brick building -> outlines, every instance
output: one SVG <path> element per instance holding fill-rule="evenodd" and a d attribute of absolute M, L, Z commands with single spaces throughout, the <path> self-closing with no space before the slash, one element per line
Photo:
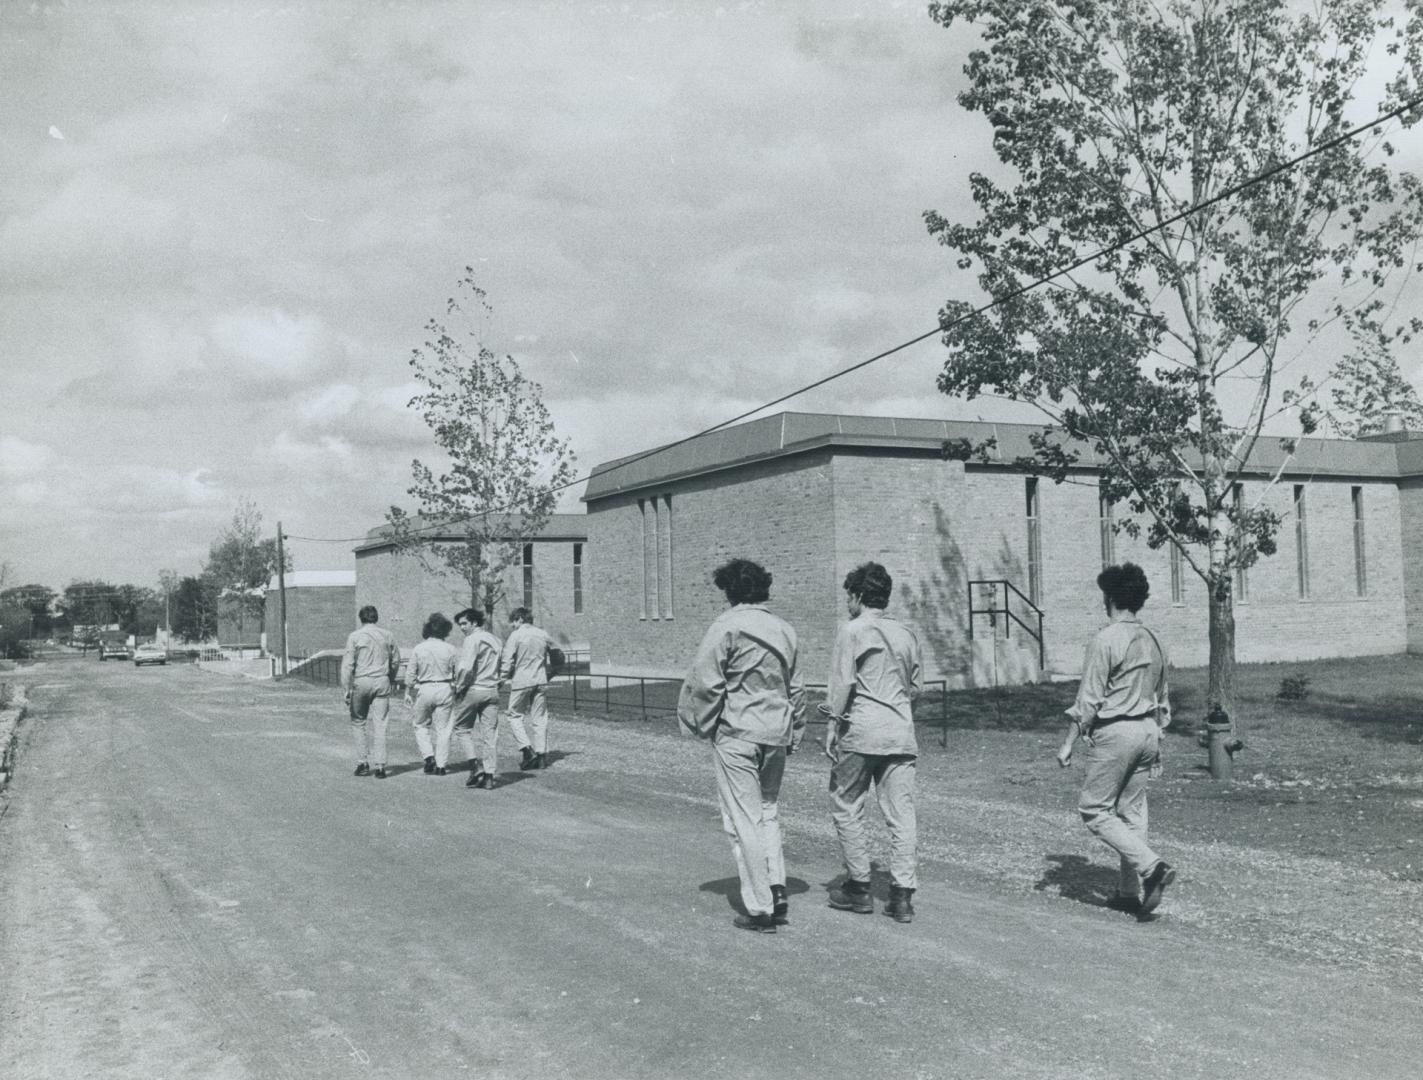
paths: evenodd
<path fill-rule="evenodd" d="M 598 571 L 588 584 L 594 669 L 680 675 L 724 600 L 709 579 L 717 564 L 738 554 L 757 559 L 773 573 L 771 607 L 798 627 L 807 679 L 823 681 L 836 623 L 845 617 L 841 583 L 846 572 L 868 558 L 884 563 L 896 580 L 890 610 L 919 631 L 931 676 L 970 686 L 1078 672 L 1086 642 L 1103 621 L 1095 577 L 1104 561 L 1136 561 L 1153 582 L 1148 612 L 1180 665 L 1203 664 L 1207 658 L 1205 585 L 1179 558 L 1113 531 L 1092 467 L 1081 468 L 1063 485 L 1027 476 L 1005 464 L 1029 449 L 1028 436 L 1040 426 L 785 413 L 715 432 L 641 460 L 596 467 L 587 487 L 588 533 L 598 552 Z M 1360 441 L 1305 439 L 1287 462 L 1276 440 L 1264 440 L 1235 498 L 1275 509 L 1283 519 L 1276 556 L 1265 558 L 1236 580 L 1237 657 L 1243 661 L 1289 660 L 1423 650 L 1423 434 L 1399 433 Z M 997 437 L 1000 465 L 944 461 L 940 452 L 945 439 Z M 1014 621 L 970 613 L 971 608 L 1005 605 L 1033 630 L 1042 611 L 1043 649 Z"/>
<path fill-rule="evenodd" d="M 580 651 L 588 648 L 584 599 L 588 543 L 586 514 L 554 514 L 536 537 L 516 541 L 518 558 L 504 578 L 504 599 L 495 612 L 494 631 L 502 637 L 507 630 L 506 612 L 516 606 L 527 606 L 533 611 L 534 619 L 565 650 Z M 356 547 L 355 609 L 370 603 L 378 607 L 381 625 L 392 631 L 406 652 L 419 642 L 423 622 L 435 610 L 449 617 L 470 604 L 467 586 L 460 577 L 428 571 L 416 555 L 399 553 L 390 538 L 389 525 L 371 529 L 366 540 Z M 461 542 L 459 533 L 430 530 L 430 545 Z M 456 645 L 462 637 L 456 628 L 449 640 Z"/>
<path fill-rule="evenodd" d="M 308 656 L 323 650 L 343 648 L 348 634 L 357 625 L 355 600 L 356 580 L 354 570 L 305 570 L 288 572 L 285 576 L 286 596 L 287 648 L 289 656 Z M 281 605 L 277 576 L 272 576 L 263 606 L 267 649 L 275 655 L 281 650 Z"/>

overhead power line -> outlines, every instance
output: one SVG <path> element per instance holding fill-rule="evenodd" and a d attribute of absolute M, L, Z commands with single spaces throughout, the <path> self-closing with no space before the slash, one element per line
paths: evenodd
<path fill-rule="evenodd" d="M 708 435 L 878 362 L 938 334 L 943 334 L 1079 269 L 1122 250 L 1150 236 L 1297 167 L 1305 161 L 1351 141 L 1396 117 L 1423 106 L 1423 96 L 1418 96 L 1381 114 L 1372 120 L 1344 132 L 1188 207 L 1158 223 L 1147 227 L 996 298 L 958 317 L 876 354 L 692 434 L 632 456 L 604 472 L 613 472 Z M 288 539 L 322 543 L 343 543 L 374 539 L 368 534 L 357 537 L 335 538 L 301 537 L 286 533 Z M 591 472 L 550 489 L 558 492 L 585 482 L 593 476 Z M 450 526 L 426 526 L 413 532 L 437 532 Z"/>

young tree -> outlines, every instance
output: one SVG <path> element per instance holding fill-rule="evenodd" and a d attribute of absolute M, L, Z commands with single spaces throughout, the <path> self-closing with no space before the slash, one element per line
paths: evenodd
<path fill-rule="evenodd" d="M 181 579 L 174 590 L 172 597 L 172 630 L 186 642 L 198 642 L 210 640 L 216 633 L 217 598 L 213 583 L 206 578 L 189 576 Z"/>
<path fill-rule="evenodd" d="M 277 543 L 275 537 L 262 539 L 262 514 L 251 499 L 241 499 L 229 526 L 212 544 L 203 572 L 223 608 L 236 617 L 239 639 L 246 641 L 246 625 L 250 619 L 261 625 L 265 604 L 265 589 L 277 568 Z"/>
<path fill-rule="evenodd" d="M 417 517 L 393 505 L 387 515 L 398 550 L 416 557 L 428 571 L 456 577 L 467 587 L 470 605 L 482 607 L 491 617 L 502 600 L 506 571 L 519 560 L 521 543 L 539 534 L 555 507 L 557 490 L 574 479 L 574 456 L 565 440 L 557 438 L 538 384 L 527 379 L 512 356 L 499 357 L 481 341 L 481 330 L 492 310 L 468 266 L 446 306 L 446 322 L 433 317 L 425 327 L 430 338 L 412 353 L 408 363 L 423 389 L 409 404 L 420 411 L 447 463 L 440 472 L 418 460 L 412 462 L 413 482 L 407 493 L 417 502 Z M 458 542 L 433 543 L 431 537 L 458 534 Z M 460 324 L 453 330 L 445 324 L 455 319 Z"/>
<path fill-rule="evenodd" d="M 1209 591 L 1210 702 L 1233 706 L 1235 631 L 1231 589 L 1234 570 L 1274 552 L 1279 514 L 1232 496 L 1268 421 L 1293 409 L 1305 435 L 1319 422 L 1311 384 L 1280 392 L 1290 362 L 1322 331 L 1390 344 L 1383 291 L 1393 271 L 1406 271 L 1423 219 L 1419 180 L 1389 166 L 1392 149 L 1377 128 L 1363 139 L 1346 140 L 1259 184 L 1236 187 L 1416 96 L 1420 48 L 1419 3 L 1408 0 L 1407 22 L 1396 27 L 1380 14 L 1386 0 L 1336 0 L 1304 9 L 1288 0 L 943 0 L 929 9 L 940 24 L 975 23 L 983 45 L 969 56 L 961 105 L 988 118 L 1008 180 L 973 174 L 970 191 L 981 216 L 968 225 L 928 212 L 927 226 L 999 305 L 975 319 L 969 303 L 951 300 L 940 314 L 949 356 L 938 380 L 941 391 L 969 398 L 987 392 L 1035 405 L 1049 422 L 1021 464 L 1061 483 L 1080 462 L 1098 464 L 1104 497 L 1125 501 L 1134 515 L 1120 526 L 1136 536 L 1144 521 L 1149 545 L 1175 544 Z M 1378 107 L 1351 107 L 1365 67 L 1385 60 L 1385 44 L 1399 67 Z M 1040 288 L 1018 295 L 1025 285 L 1153 227 L 1160 229 Z"/>
<path fill-rule="evenodd" d="M 49 637 L 53 624 L 51 608 L 58 596 L 52 588 L 39 584 L 27 584 L 0 591 L 0 603 L 10 603 L 20 606 L 28 612 L 33 637 Z"/>
<path fill-rule="evenodd" d="M 1329 412 L 1330 425 L 1342 436 L 1352 438 L 1383 431 L 1387 414 L 1396 413 L 1409 430 L 1423 430 L 1423 404 L 1416 389 L 1402 375 L 1397 361 L 1388 349 L 1386 341 L 1365 342 L 1334 369 L 1330 394 L 1333 404 Z"/>

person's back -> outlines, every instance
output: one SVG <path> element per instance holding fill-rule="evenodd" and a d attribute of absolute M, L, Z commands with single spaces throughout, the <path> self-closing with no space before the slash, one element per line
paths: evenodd
<path fill-rule="evenodd" d="M 731 736 L 760 744 L 782 746 L 790 745 L 798 707 L 803 710 L 803 693 L 798 674 L 798 638 L 793 627 L 761 604 L 738 604 L 720 615 L 709 628 L 686 681 L 684 722 L 706 738 L 719 722 Z"/>
<path fill-rule="evenodd" d="M 917 754 L 912 703 L 922 690 L 922 668 L 920 643 L 911 629 L 883 613 L 882 609 L 866 607 L 837 634 L 832 680 L 827 697 L 832 711 L 847 715 L 846 731 L 839 744 L 844 750 L 865 754 Z"/>
<path fill-rule="evenodd" d="M 378 611 L 368 604 L 359 611 L 361 626 L 348 635 L 341 665 L 340 680 L 348 706 L 357 758 L 356 776 L 371 774 L 369 758 L 374 757 L 376 777 L 385 777 L 386 740 L 385 735 L 390 693 L 400 662 L 400 652 L 392 634 L 377 625 Z"/>
<path fill-rule="evenodd" d="M 423 640 L 413 651 L 411 656 L 409 682 L 416 684 L 447 682 L 453 683 L 456 668 L 460 653 L 444 639 L 430 637 Z"/>
<path fill-rule="evenodd" d="M 529 623 L 522 623 L 513 630 L 505 641 L 503 650 L 504 673 L 512 689 L 522 689 L 548 683 L 547 656 L 550 639 L 542 629 Z"/>

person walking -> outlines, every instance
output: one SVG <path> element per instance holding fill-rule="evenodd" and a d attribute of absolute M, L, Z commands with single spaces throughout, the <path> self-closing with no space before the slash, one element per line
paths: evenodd
<path fill-rule="evenodd" d="M 1087 647 L 1082 678 L 1074 705 L 1066 711 L 1071 720 L 1056 758 L 1063 768 L 1070 766 L 1079 735 L 1086 744 L 1085 773 L 1078 808 L 1087 829 L 1120 856 L 1120 875 L 1116 894 L 1108 900 L 1108 907 L 1145 917 L 1160 904 L 1165 888 L 1175 880 L 1175 870 L 1148 845 L 1147 779 L 1161 774 L 1161 736 L 1171 719 L 1167 678 L 1168 658 L 1157 637 L 1137 617 L 1149 594 L 1149 582 L 1139 565 L 1127 563 L 1107 567 L 1097 577 L 1109 622 Z"/>
<path fill-rule="evenodd" d="M 445 641 L 453 625 L 441 612 L 429 615 L 422 630 L 423 641 L 412 651 L 404 700 L 407 706 L 414 706 L 413 721 L 417 744 L 423 757 L 425 774 L 446 775 L 452 726 L 453 684 L 460 653 Z"/>
<path fill-rule="evenodd" d="M 372 775 L 372 761 L 376 778 L 386 778 L 387 729 L 390 695 L 398 674 L 402 654 L 392 634 L 378 625 L 378 609 L 367 604 L 358 611 L 361 626 L 349 634 L 345 646 L 340 675 L 340 683 L 348 709 L 357 762 L 354 776 Z"/>
<path fill-rule="evenodd" d="M 887 569 L 875 562 L 865 562 L 850 572 L 843 583 L 850 620 L 836 632 L 828 681 L 826 708 L 830 716 L 823 749 L 833 763 L 830 780 L 831 814 L 847 875 L 843 884 L 828 893 L 832 908 L 866 914 L 874 912 L 870 855 L 865 833 L 865 806 L 871 782 L 890 837 L 890 897 L 883 913 L 904 924 L 913 921 L 912 899 L 917 887 L 917 824 L 915 798 L 917 751 L 912 705 L 923 689 L 921 646 L 912 630 L 884 614 L 894 586 Z"/>
<path fill-rule="evenodd" d="M 544 631 L 533 624 L 531 611 L 526 607 L 517 607 L 508 614 L 513 628 L 504 643 L 500 661 L 500 675 L 510 686 L 507 714 L 509 725 L 520 747 L 522 770 L 546 768 L 546 742 L 548 721 L 546 686 L 549 679 L 548 664 L 552 642 Z"/>
<path fill-rule="evenodd" d="M 682 727 L 710 743 L 724 830 L 730 838 L 746 915 L 733 918 L 735 927 L 768 934 L 790 921 L 778 807 L 779 794 L 787 755 L 798 747 L 804 732 L 804 688 L 797 668 L 798 642 L 794 627 L 766 609 L 772 575 L 750 559 L 733 559 L 714 571 L 713 582 L 724 594 L 730 608 L 710 624 L 679 694 L 678 717 Z"/>
<path fill-rule="evenodd" d="M 453 732 L 471 763 L 471 774 L 465 786 L 492 790 L 497 770 L 496 747 L 499 714 L 498 675 L 501 647 L 500 640 L 484 627 L 485 617 L 483 611 L 469 607 L 455 614 L 455 621 L 465 636 L 456 670 L 454 686 Z"/>

